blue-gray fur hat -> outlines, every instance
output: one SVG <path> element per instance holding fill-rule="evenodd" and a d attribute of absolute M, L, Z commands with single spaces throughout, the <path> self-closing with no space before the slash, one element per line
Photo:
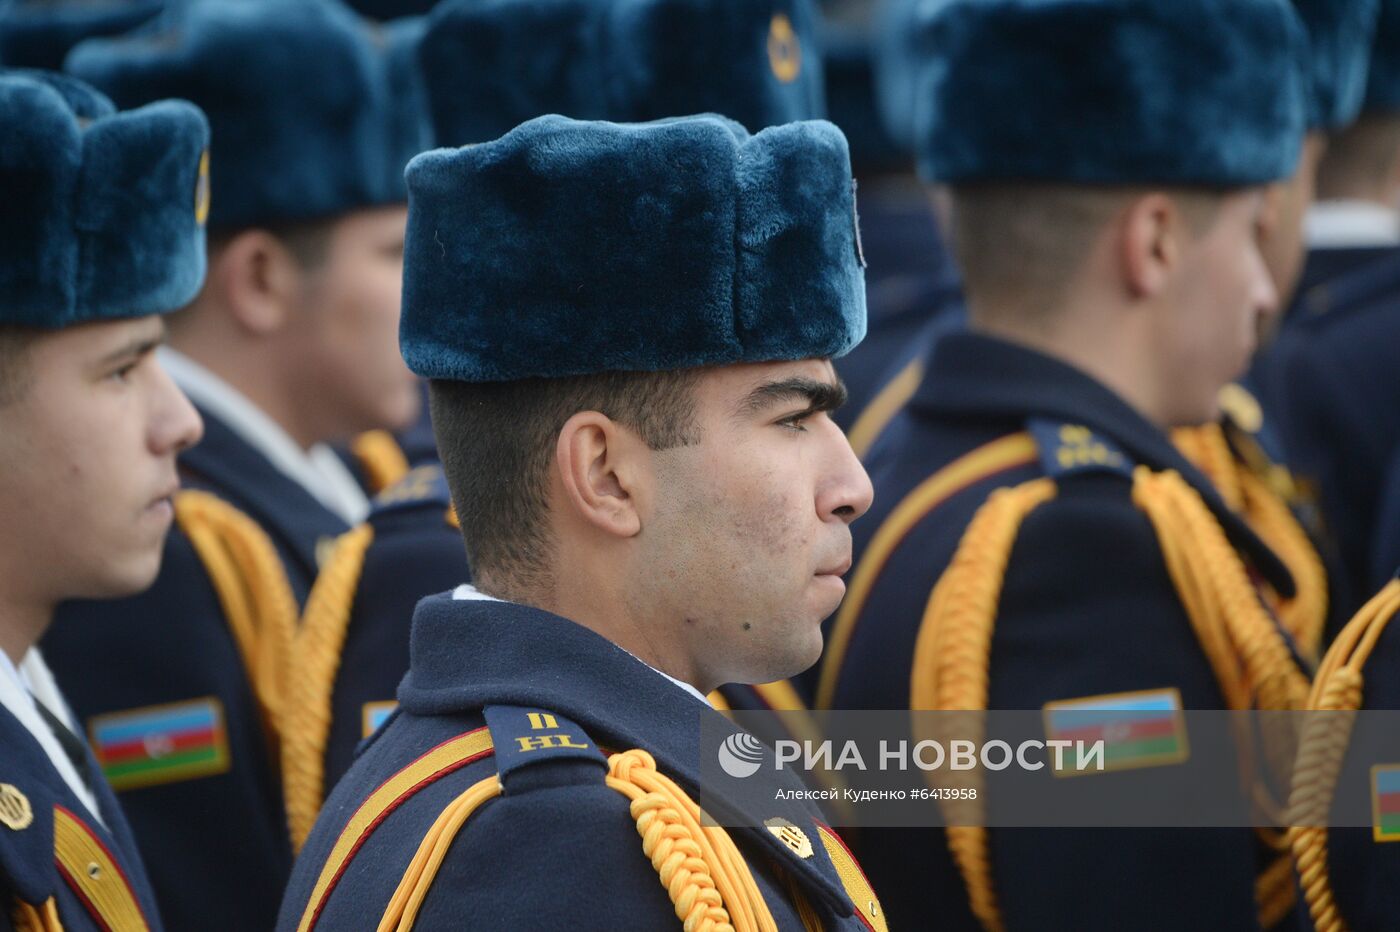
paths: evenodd
<path fill-rule="evenodd" d="M 93 321 L 144 316 L 179 309 L 197 294 L 205 274 L 203 218 L 208 208 L 208 125 L 198 109 L 184 101 L 165 101 L 120 113 L 106 97 L 73 79 L 46 71 L 0 70 L 0 189 L 5 192 L 0 201 L 0 323 L 55 328 Z"/>
<path fill-rule="evenodd" d="M 1400 0 L 1381 0 L 1364 104 L 1364 109 L 1369 112 L 1386 113 L 1400 112 Z"/>
<path fill-rule="evenodd" d="M 722 113 L 753 130 L 823 115 L 821 65 L 814 38 L 817 15 L 810 0 L 448 0 L 432 11 L 420 55 L 439 144 L 458 145 L 495 139 L 523 121 L 552 112 L 576 118 L 633 122 L 704 112 Z"/>
<path fill-rule="evenodd" d="M 827 118 L 840 127 L 847 138 L 858 171 L 863 168 L 905 169 L 911 162 L 910 140 L 898 143 L 888 131 L 877 101 L 876 64 L 877 60 L 876 31 L 872 23 L 855 24 L 824 22 L 820 32 L 823 56 L 823 69 Z"/>
<path fill-rule="evenodd" d="M 1369 61 L 1379 13 L 1379 0 L 1293 0 L 1308 37 L 1306 75 L 1308 94 L 1308 125 L 1310 129 L 1329 131 L 1342 128 L 1354 121 L 1360 112 L 1366 90 Z"/>
<path fill-rule="evenodd" d="M 185 96 L 206 110 L 212 127 L 215 203 L 210 225 L 225 229 L 325 217 L 354 209 L 404 201 L 406 193 L 401 176 L 409 158 L 432 144 L 416 83 L 412 46 L 417 34 L 412 24 L 381 27 L 361 18 L 336 0 L 187 0 L 186 5 L 149 32 L 115 39 L 88 40 L 75 48 L 66 61 L 66 70 L 96 85 L 124 107 L 171 95 Z"/>
<path fill-rule="evenodd" d="M 865 332 L 865 302 L 847 142 L 835 126 L 821 121 L 793 123 L 750 135 L 736 122 L 709 115 L 631 125 L 576 121 L 552 114 L 527 122 L 495 142 L 422 154 L 408 166 L 410 201 L 400 345 L 410 368 L 423 377 L 479 382 L 838 356 L 859 342 Z"/>
<path fill-rule="evenodd" d="M 1292 175 L 1300 153 L 1305 111 L 1302 69 L 1305 42 L 1297 17 L 1285 0 L 923 0 L 914 11 L 920 68 L 915 89 L 916 143 L 920 172 L 928 181 L 1047 181 L 1095 184 L 1171 184 L 1237 187 L 1274 181 Z"/>
<path fill-rule="evenodd" d="M 85 38 L 118 34 L 128 31 L 155 17 L 164 7 L 164 0 L 0 0 L 0 62 L 7 66 L 59 70 L 69 50 Z"/>

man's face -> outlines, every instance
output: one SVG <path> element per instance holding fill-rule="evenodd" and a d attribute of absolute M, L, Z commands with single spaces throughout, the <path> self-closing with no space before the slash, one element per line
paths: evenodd
<path fill-rule="evenodd" d="M 845 397 L 830 361 L 808 361 L 738 365 L 704 371 L 695 388 L 699 443 L 656 453 L 654 500 L 647 503 L 632 578 L 639 581 L 646 604 L 663 606 L 664 617 L 683 619 L 679 634 L 717 682 L 765 682 L 799 673 L 817 661 L 821 648 L 820 622 L 836 609 L 846 589 L 841 579 L 852 561 L 849 523 L 869 509 L 873 492 L 867 475 L 827 411 Z"/>
<path fill-rule="evenodd" d="M 308 272 L 296 338 L 300 365 L 300 389 L 317 400 L 319 434 L 341 439 L 367 429 L 407 427 L 417 417 L 422 400 L 414 377 L 404 363 L 398 345 L 406 207 L 396 206 L 356 211 L 337 220 L 331 230 L 324 262 Z"/>
<path fill-rule="evenodd" d="M 24 373 L 20 394 L 0 409 L 0 527 L 0 574 L 7 596 L 50 600 L 128 596 L 153 583 L 159 568 L 164 539 L 173 517 L 171 498 L 178 486 L 175 454 L 197 441 L 203 430 L 197 413 L 157 363 L 153 350 L 164 338 L 164 323 L 157 317 L 82 325 L 34 338 L 21 363 Z"/>
<path fill-rule="evenodd" d="M 1265 195 L 1256 191 L 1226 196 L 1209 230 L 1183 243 L 1170 314 L 1161 315 L 1157 340 L 1174 392 L 1169 419 L 1173 425 L 1205 423 L 1218 417 L 1216 398 L 1220 389 L 1243 372 L 1257 345 L 1257 335 L 1278 311 L 1278 293 L 1260 250 L 1259 239 Z"/>

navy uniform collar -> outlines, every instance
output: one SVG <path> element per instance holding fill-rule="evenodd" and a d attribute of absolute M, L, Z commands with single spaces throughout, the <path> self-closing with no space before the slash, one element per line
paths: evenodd
<path fill-rule="evenodd" d="M 193 485 L 210 489 L 250 516 L 273 536 L 285 550 L 296 558 L 307 578 L 314 578 L 318 570 L 317 545 L 319 541 L 336 537 L 348 530 L 348 525 L 242 439 L 228 425 L 201 407 L 205 427 L 203 441 L 179 455 L 180 469 Z"/>
<path fill-rule="evenodd" d="M 1033 416 L 1084 425 L 1112 440 L 1135 462 L 1156 471 L 1175 470 L 1197 490 L 1236 549 L 1247 556 L 1251 564 L 1283 598 L 1291 598 L 1296 590 L 1287 567 L 1222 500 L 1212 484 L 1177 450 L 1166 434 L 1115 393 L 1082 371 L 1049 355 L 974 331 L 946 334 L 932 349 L 925 378 L 910 405 L 941 415 L 1014 420 L 1020 423 Z"/>
<path fill-rule="evenodd" d="M 107 846 L 121 866 L 148 916 L 153 915 L 153 905 L 144 899 L 145 877 L 140 868 L 136 845 L 115 798 L 90 751 L 87 755 L 85 775 L 97 798 L 103 822 L 92 818 L 85 804 L 78 799 L 55 768 L 41 745 L 10 710 L 0 705 L 0 747 L 5 749 L 0 765 L 0 784 L 7 785 L 9 794 L 19 793 L 27 802 L 33 821 L 21 830 L 0 824 L 0 870 L 5 882 L 26 902 L 38 904 L 54 895 L 58 874 L 54 867 L 54 807 L 59 804 L 79 818 Z"/>
<path fill-rule="evenodd" d="M 488 706 L 517 706 L 557 712 L 578 724 L 596 742 L 614 752 L 642 748 L 656 758 L 658 769 L 682 785 L 693 789 L 701 785 L 699 743 L 702 720 L 709 715 L 717 733 L 730 734 L 739 731 L 727 719 L 665 679 L 623 649 L 581 625 L 539 609 L 500 601 L 452 600 L 450 592 L 420 600 L 413 619 L 410 669 L 398 691 L 402 709 L 418 715 L 437 715 L 478 712 Z M 819 839 L 809 811 L 798 803 L 771 802 L 761 811 L 751 806 L 735 807 L 727 814 L 750 828 L 739 829 L 841 915 L 850 915 L 852 906 Z M 777 816 L 804 827 L 813 842 L 814 856 L 799 860 L 777 837 L 759 826 Z M 768 766 L 762 770 L 772 778 L 771 788 L 805 789 L 792 772 Z M 714 813 L 721 823 L 732 821 Z"/>

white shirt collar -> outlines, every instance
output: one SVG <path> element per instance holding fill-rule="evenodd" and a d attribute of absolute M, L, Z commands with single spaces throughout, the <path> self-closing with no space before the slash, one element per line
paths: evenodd
<path fill-rule="evenodd" d="M 669 681 L 709 707 L 709 700 L 697 689 L 692 685 L 676 678 L 646 663 L 629 651 L 627 653 L 644 666 L 658 675 Z M 452 599 L 459 601 L 487 601 L 498 602 L 503 601 L 483 593 L 470 584 L 464 584 L 458 586 L 453 592 Z"/>
<path fill-rule="evenodd" d="M 35 738 L 64 782 L 92 815 L 102 822 L 99 804 L 80 776 L 55 736 L 38 711 L 36 700 L 67 725 L 76 734 L 80 733 L 73 717 L 37 647 L 30 649 L 17 667 L 4 651 L 0 651 L 0 702 Z"/>
<path fill-rule="evenodd" d="M 1400 244 L 1400 212 L 1371 202 L 1356 200 L 1317 201 L 1307 212 L 1304 223 L 1306 244 L 1312 249 L 1331 249 L 1392 246 Z"/>
<path fill-rule="evenodd" d="M 262 454 L 281 472 L 299 485 L 324 506 L 352 526 L 366 519 L 370 502 L 353 475 L 331 448 L 322 443 L 304 451 L 283 428 L 238 390 L 192 359 L 169 347 L 161 347 L 160 362 L 181 389 L 198 405 L 220 420 L 245 442 Z"/>

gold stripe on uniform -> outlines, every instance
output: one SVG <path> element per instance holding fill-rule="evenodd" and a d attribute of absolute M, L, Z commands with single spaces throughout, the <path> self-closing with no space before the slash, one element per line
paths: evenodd
<path fill-rule="evenodd" d="M 87 907 L 105 928 L 122 932 L 141 932 L 150 928 L 127 878 L 104 845 L 78 816 L 61 806 L 54 806 L 54 834 L 55 858 L 60 871 Z"/>
<path fill-rule="evenodd" d="M 323 905 L 355 851 L 383 817 L 424 784 L 494 749 L 489 731 L 484 726 L 440 745 L 402 769 L 382 784 L 361 805 L 343 829 L 321 871 L 298 926 L 299 932 L 306 932 L 314 926 Z"/>

